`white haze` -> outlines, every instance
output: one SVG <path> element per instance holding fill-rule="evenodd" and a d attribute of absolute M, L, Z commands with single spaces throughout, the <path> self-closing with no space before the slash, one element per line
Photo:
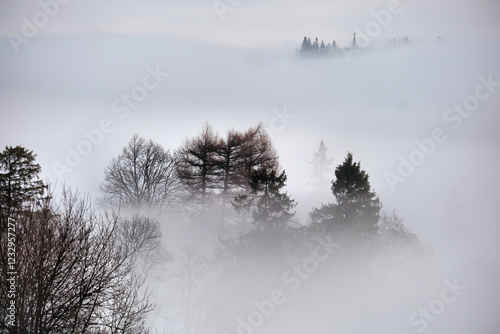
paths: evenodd
<path fill-rule="evenodd" d="M 353 30 L 371 20 L 370 11 L 387 8 L 387 1 L 244 1 L 220 21 L 210 1 L 96 1 L 78 2 L 72 0 L 40 33 L 15 53 L 7 36 L 10 31 L 20 34 L 22 16 L 31 17 L 40 7 L 26 1 L 0 4 L 0 147 L 22 145 L 36 152 L 44 178 L 98 196 L 104 169 L 135 133 L 159 143 L 174 152 L 187 137 L 196 136 L 207 121 L 222 135 L 232 127 L 242 131 L 261 122 L 270 130 L 278 111 L 293 115 L 280 131 L 269 131 L 288 177 L 287 192 L 298 201 L 297 221 L 306 225 L 311 208 L 334 200 L 325 184 L 326 198 L 313 198 L 308 184 L 311 168 L 308 162 L 323 139 L 336 167 L 350 151 L 370 177 L 371 185 L 380 197 L 386 211 L 396 210 L 405 220 L 405 225 L 425 243 L 432 244 L 441 281 L 429 287 L 429 294 L 399 310 L 378 314 L 355 307 L 371 297 L 368 285 L 355 285 L 357 275 L 335 278 L 354 282 L 342 292 L 329 291 L 333 267 L 320 268 L 254 333 L 416 333 L 415 327 L 408 326 L 408 316 L 438 297 L 445 279 L 468 282 L 468 289 L 429 326 L 426 333 L 498 333 L 500 324 L 494 313 L 498 308 L 498 282 L 489 279 L 498 276 L 500 203 L 498 168 L 500 161 L 500 87 L 455 129 L 442 118 L 446 111 L 474 93 L 481 76 L 500 83 L 500 4 L 496 1 L 402 1 L 404 8 L 370 45 L 348 62 L 341 52 L 328 59 L 304 59 L 295 54 L 305 35 L 346 45 L 351 42 Z M 417 148 L 414 141 L 430 138 L 434 128 L 442 128 L 447 137 L 414 173 L 392 189 L 384 176 L 387 171 L 397 173 L 400 155 L 406 158 Z M 104 117 L 111 119 L 115 127 L 73 171 L 58 177 L 52 167 L 54 162 L 64 163 L 68 146 L 74 148 L 84 137 L 81 131 L 96 128 Z M 143 81 L 147 66 L 170 73 L 124 121 L 112 112 L 111 103 Z M 175 313 L 169 303 L 171 285 L 153 279 L 158 305 L 152 325 L 167 333 L 175 333 L 166 319 Z M 452 189 L 456 190 L 463 209 L 461 230 L 455 227 L 445 211 Z M 170 226 L 165 226 L 165 248 L 177 251 L 182 244 L 199 244 L 199 237 L 172 235 Z M 257 295 L 244 295 L 249 304 L 278 288 L 286 292 L 288 287 L 275 283 L 261 286 Z M 325 296 L 339 298 L 346 307 L 342 310 L 322 310 Z M 386 39 L 408 36 L 409 44 L 391 45 Z M 477 277 L 477 266 L 495 272 L 483 280 Z M 444 42 L 435 41 L 438 36 L 444 37 Z"/>

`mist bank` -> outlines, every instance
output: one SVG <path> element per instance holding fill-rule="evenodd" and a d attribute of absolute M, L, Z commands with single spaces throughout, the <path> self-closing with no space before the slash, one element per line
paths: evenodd
<path fill-rule="evenodd" d="M 349 150 L 365 165 L 372 177 L 372 184 L 389 209 L 398 208 L 416 227 L 435 215 L 453 187 L 457 188 L 463 202 L 467 203 L 466 215 L 484 221 L 497 215 L 495 207 L 497 182 L 489 177 L 498 161 L 497 134 L 498 115 L 494 112 L 500 98 L 496 92 L 481 103 L 468 118 L 462 117 L 458 128 L 456 120 L 444 119 L 447 111 L 474 94 L 480 77 L 500 82 L 500 67 L 497 61 L 500 51 L 495 39 L 447 39 L 442 42 L 410 36 L 408 45 L 394 45 L 378 39 L 348 62 L 341 51 L 329 58 L 301 58 L 294 53 L 303 37 L 297 37 L 297 43 L 273 48 L 244 48 L 212 43 L 114 35 L 40 36 L 31 41 L 19 55 L 14 55 L 6 38 L 2 38 L 1 69 L 2 111 L 10 121 L 2 123 L 2 144 L 23 144 L 39 152 L 44 175 L 54 181 L 57 177 L 52 167 L 53 162 L 64 163 L 70 151 L 87 139 L 83 132 L 98 129 L 103 118 L 110 120 L 110 130 L 79 165 L 58 180 L 96 195 L 102 170 L 134 133 L 156 140 L 169 149 L 175 149 L 187 136 L 194 135 L 205 121 L 211 122 L 216 130 L 223 133 L 232 127 L 243 129 L 263 121 L 280 153 L 280 162 L 289 175 L 288 189 L 299 201 L 299 215 L 306 221 L 309 208 L 307 185 L 310 167 L 307 162 L 321 139 L 325 141 L 336 164 Z M 410 155 L 419 148 L 414 142 L 430 139 L 435 128 L 441 128 L 446 139 L 408 176 L 392 188 L 384 175 L 388 172 L 397 174 L 403 160 L 409 161 Z M 167 74 L 143 101 L 134 101 L 131 108 L 122 98 L 143 82 L 150 68 Z M 486 156 L 490 163 L 478 165 Z"/>

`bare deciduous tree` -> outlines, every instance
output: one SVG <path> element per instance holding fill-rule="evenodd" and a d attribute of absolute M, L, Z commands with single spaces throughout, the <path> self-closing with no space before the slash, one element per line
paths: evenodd
<path fill-rule="evenodd" d="M 162 243 L 162 235 L 159 222 L 153 218 L 143 217 L 138 215 L 134 215 L 130 218 L 120 218 L 116 233 L 116 237 L 120 246 L 125 250 L 127 254 L 131 254 L 131 260 L 135 266 L 141 267 L 141 272 L 147 272 L 155 266 L 164 263 L 172 258 L 172 254 L 164 249 Z"/>
<path fill-rule="evenodd" d="M 181 251 L 182 253 L 178 263 L 177 277 L 179 280 L 179 296 L 178 303 L 181 311 L 182 329 L 185 334 L 195 334 L 200 333 L 203 328 L 206 314 L 208 289 L 207 282 L 209 270 L 207 259 L 200 254 L 198 250 L 191 246 L 184 246 Z"/>
<path fill-rule="evenodd" d="M 180 190 L 180 186 L 175 168 L 175 158 L 160 145 L 151 140 L 147 141 L 135 134 L 131 140 L 118 157 L 113 159 L 105 171 L 105 179 L 101 187 L 105 201 L 111 202 L 115 207 L 119 206 L 123 209 L 130 210 L 135 213 L 147 210 L 154 213 L 163 211 L 167 206 L 175 201 Z"/>
<path fill-rule="evenodd" d="M 378 223 L 378 230 L 380 245 L 379 253 L 374 264 L 375 273 L 380 284 L 381 298 L 388 294 L 388 291 L 385 291 L 387 286 L 398 286 L 402 282 L 390 282 L 392 277 L 398 277 L 399 280 L 406 275 L 401 274 L 410 269 L 414 264 L 412 260 L 416 259 L 422 250 L 421 245 L 416 235 L 407 229 L 403 223 L 403 219 L 394 212 L 390 214 L 383 212 Z"/>
<path fill-rule="evenodd" d="M 16 252 L 14 293 L 6 279 L 12 276 L 8 267 L 1 265 L 0 300 L 0 317 L 6 320 L 7 310 L 7 303 L 15 302 L 15 326 L 8 326 L 3 320 L 0 326 L 0 332 L 21 333 L 147 333 L 146 316 L 152 309 L 147 292 L 143 291 L 144 277 L 133 269 L 131 261 L 135 250 L 120 245 L 116 233 L 119 222 L 117 217 L 101 218 L 95 214 L 89 202 L 66 190 L 63 194 L 61 207 L 57 207 L 50 199 L 46 201 L 41 209 L 35 207 L 19 216 L 15 219 L 16 233 L 15 244 Z M 1 246 L 0 259 L 3 265 L 7 263 L 7 238 L 3 237 Z M 9 293 L 13 294 L 11 300 L 7 298 Z M 0 219 L 9 219 L 3 215 Z"/>
<path fill-rule="evenodd" d="M 383 267 L 385 272 L 389 271 L 394 266 L 400 262 L 416 253 L 419 242 L 415 234 L 408 230 L 403 223 L 403 218 L 400 217 L 394 212 L 390 214 L 384 212 L 381 216 L 378 224 L 378 228 L 380 237 L 381 251 Z"/>

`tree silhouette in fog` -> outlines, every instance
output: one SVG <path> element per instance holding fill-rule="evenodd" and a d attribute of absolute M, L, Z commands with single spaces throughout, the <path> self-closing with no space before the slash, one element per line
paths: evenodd
<path fill-rule="evenodd" d="M 104 218 L 97 216 L 89 201 L 66 189 L 62 193 L 61 205 L 57 205 L 52 197 L 47 197 L 37 203 L 33 202 L 14 216 L 6 216 L 4 210 L 0 214 L 0 220 L 9 222 L 9 232 L 13 227 L 15 236 L 5 230 L 0 233 L 0 260 L 7 265 L 0 266 L 0 317 L 7 320 L 8 308 L 15 300 L 15 321 L 8 323 L 3 320 L 0 324 L 0 333 L 148 333 L 146 318 L 152 307 L 148 299 L 148 294 L 142 290 L 145 277 L 133 269 L 133 260 L 144 241 L 136 238 L 137 243 L 131 247 L 125 247 L 117 231 L 120 223 L 117 217 L 108 217 Z M 15 263 L 9 261 L 13 259 L 6 249 L 13 247 L 11 243 L 15 243 Z M 13 290 L 12 279 L 16 283 Z"/>
<path fill-rule="evenodd" d="M 163 210 L 171 203 L 175 201 L 180 190 L 173 156 L 159 144 L 151 140 L 147 141 L 135 134 L 119 156 L 113 159 L 105 170 L 105 178 L 101 186 L 101 190 L 104 195 L 104 201 L 109 203 L 115 208 L 121 207 L 122 209 L 129 210 L 135 213 L 144 211 L 159 212 Z"/>
<path fill-rule="evenodd" d="M 278 168 L 278 157 L 270 138 L 261 123 L 243 132 L 232 129 L 227 132 L 225 138 L 219 136 L 207 122 L 200 134 L 194 137 L 187 139 L 177 152 L 177 169 L 181 181 L 187 192 L 186 209 L 191 212 L 190 216 L 196 221 L 205 224 L 219 222 L 215 225 L 229 224 L 239 220 L 240 224 L 236 227 L 233 223 L 231 227 L 241 230 L 246 229 L 246 213 L 236 214 L 231 204 L 231 200 L 238 194 L 247 194 L 251 191 L 249 183 L 253 171 L 259 168 Z M 224 226 L 213 226 L 214 229 L 220 229 Z"/>
<path fill-rule="evenodd" d="M 251 192 L 248 194 L 240 195 L 235 198 L 234 203 L 236 210 L 251 210 L 254 224 L 256 229 L 263 230 L 281 228 L 286 228 L 286 224 L 291 220 L 295 213 L 291 211 L 296 205 L 296 202 L 288 196 L 286 192 L 280 190 L 285 186 L 287 178 L 285 171 L 281 172 L 278 176 L 276 170 L 267 171 L 264 167 L 253 172 L 250 182 Z"/>
<path fill-rule="evenodd" d="M 40 165 L 35 162 L 36 155 L 31 151 L 21 146 L 12 147 L 8 145 L 0 155 L 0 209 L 5 215 L 10 216 L 15 212 L 22 211 L 24 205 L 29 205 L 34 200 L 40 198 L 47 189 L 47 186 L 38 178 L 41 171 Z"/>
<path fill-rule="evenodd" d="M 242 150 L 243 154 L 243 159 L 242 164 L 243 170 L 245 191 L 248 192 L 251 190 L 250 181 L 252 177 L 252 173 L 256 170 L 263 168 L 270 170 L 278 169 L 279 164 L 278 159 L 278 155 L 269 136 L 261 123 L 256 126 L 249 129 L 243 134 L 244 138 L 244 142 Z"/>
<path fill-rule="evenodd" d="M 233 203 L 237 211 L 251 211 L 254 226 L 250 231 L 228 239 L 221 239 L 217 255 L 218 261 L 222 263 L 227 279 L 226 288 L 235 283 L 234 278 L 242 275 L 250 279 L 240 283 L 240 289 L 242 284 L 256 284 L 252 279 L 258 272 L 260 284 L 267 279 L 281 275 L 286 264 L 284 260 L 290 247 L 291 228 L 289 224 L 295 213 L 291 212 L 297 203 L 283 190 L 287 179 L 285 171 L 279 173 L 275 170 L 267 170 L 263 167 L 253 172 L 250 182 L 251 190 L 250 194 L 243 194 L 236 197 Z M 238 299 L 242 296 L 240 292 L 236 294 L 228 294 L 226 304 L 231 307 L 240 306 Z M 249 290 L 249 286 L 244 288 L 245 292 Z M 227 310 L 231 315 L 234 310 Z"/>
<path fill-rule="evenodd" d="M 311 42 L 311 39 L 308 37 L 304 37 L 300 48 L 297 53 L 304 56 L 311 55 L 327 55 L 331 53 L 334 54 L 337 49 L 337 44 L 334 39 L 333 44 L 325 44 L 324 39 L 320 43 L 318 38 L 315 38 L 314 42 Z"/>
<path fill-rule="evenodd" d="M 192 200 L 196 201 L 200 206 L 202 211 L 206 210 L 208 203 L 208 197 L 210 192 L 215 189 L 219 189 L 222 175 L 221 167 L 224 162 L 219 153 L 223 144 L 222 139 L 216 134 L 211 126 L 207 122 L 199 135 L 191 139 L 187 139 L 178 151 L 177 170 L 180 178 L 187 188 Z"/>
<path fill-rule="evenodd" d="M 313 159 L 309 162 L 313 168 L 311 176 L 312 182 L 312 186 L 317 189 L 322 187 L 328 183 L 328 179 L 325 174 L 331 170 L 331 166 L 333 159 L 327 157 L 327 148 L 322 139 L 321 141 L 318 150 L 313 153 Z"/>
<path fill-rule="evenodd" d="M 351 232 L 363 239 L 369 238 L 377 233 L 377 225 L 381 208 L 380 202 L 375 192 L 371 190 L 368 174 L 361 169 L 359 162 L 353 162 L 353 155 L 349 153 L 342 164 L 336 167 L 335 174 L 335 179 L 332 183 L 332 192 L 335 198 L 335 202 L 324 205 L 320 208 L 314 208 L 310 215 L 313 222 L 321 224 L 330 230 L 341 230 L 347 232 Z"/>
<path fill-rule="evenodd" d="M 402 217 L 382 213 L 379 198 L 371 188 L 368 175 L 350 153 L 335 169 L 331 184 L 332 202 L 313 209 L 310 215 L 312 224 L 292 224 L 297 203 L 286 191 L 287 175 L 279 166 L 277 153 L 262 124 L 240 131 L 231 129 L 222 138 L 207 123 L 199 134 L 189 139 L 172 155 L 158 144 L 135 136 L 106 169 L 103 190 L 112 203 L 137 211 L 170 209 L 159 220 L 133 215 L 129 218 L 96 215 L 89 201 L 67 191 L 63 192 L 61 207 L 50 196 L 42 197 L 44 186 L 36 177 L 40 169 L 31 151 L 17 150 L 19 156 L 28 156 L 25 160 L 2 153 L 0 219 L 3 227 L 14 216 L 17 230 L 17 278 L 18 325 L 10 332 L 35 333 L 148 333 L 147 317 L 152 308 L 144 289 L 145 275 L 160 274 L 152 268 L 172 258 L 172 253 L 163 250 L 162 228 L 172 228 L 170 235 L 182 243 L 188 240 L 195 245 L 176 253 L 177 275 L 175 282 L 169 279 L 161 288 L 175 287 L 179 295 L 160 300 L 165 308 L 157 310 L 159 315 L 169 308 L 174 308 L 175 321 L 184 333 L 200 333 L 206 329 L 218 333 L 231 332 L 238 324 L 233 320 L 247 313 L 254 300 L 262 301 L 271 290 L 285 282 L 300 284 L 318 268 L 317 278 L 337 289 L 316 291 L 323 299 L 325 312 L 347 307 L 364 307 L 365 300 L 353 301 L 351 291 L 360 291 L 381 302 L 396 295 L 389 285 L 393 280 L 410 279 L 413 271 L 422 268 L 423 248 L 415 235 L 405 228 Z M 332 160 L 328 158 L 326 146 L 322 140 L 311 161 L 314 185 L 330 184 L 327 178 Z M 7 265 L 0 268 L 0 313 L 5 319 L 8 300 Z M 182 221 L 170 207 L 172 202 L 196 213 L 197 223 Z M 0 261 L 7 264 L 7 231 L 2 229 Z M 299 314 L 306 314 L 311 304 L 298 305 Z M 5 208 L 24 208 L 9 217 Z M 241 228 L 246 221 L 253 223 L 252 228 Z M 15 160 L 20 168 L 8 168 Z M 300 294 L 309 294 L 311 290 L 305 287 Z M 0 332 L 8 332 L 4 325 L 0 324 Z M 348 299 L 342 299 L 344 290 L 348 292 Z M 256 299 L 255 292 L 265 294 Z M 363 243 L 353 242 L 353 236 Z M 23 186 L 10 186 L 16 182 Z"/>

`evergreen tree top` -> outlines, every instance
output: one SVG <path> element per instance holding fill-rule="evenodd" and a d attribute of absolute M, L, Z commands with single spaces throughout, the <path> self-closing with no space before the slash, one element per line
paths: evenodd
<path fill-rule="evenodd" d="M 7 210 L 9 212 L 13 209 L 22 209 L 23 204 L 40 199 L 47 187 L 39 178 L 39 173 L 42 171 L 40 165 L 35 162 L 36 156 L 32 151 L 20 146 L 13 147 L 8 145 L 0 155 L 0 207 Z"/>

